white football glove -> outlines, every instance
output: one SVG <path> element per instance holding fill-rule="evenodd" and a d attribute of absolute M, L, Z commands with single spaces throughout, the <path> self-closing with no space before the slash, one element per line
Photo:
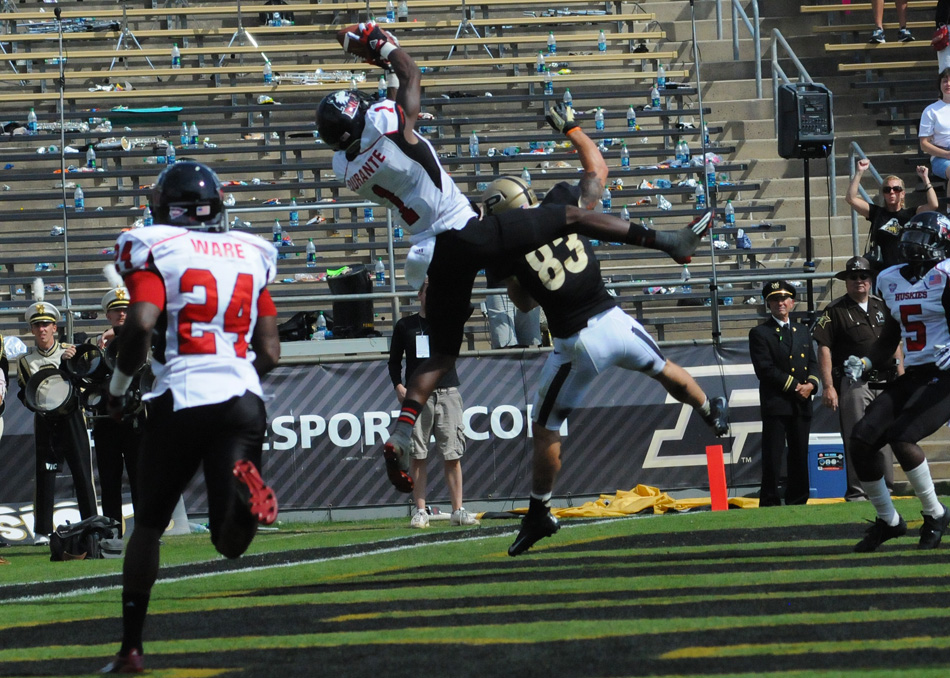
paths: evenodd
<path fill-rule="evenodd" d="M 950 344 L 946 345 L 939 345 L 935 345 L 935 362 L 938 369 L 945 371 L 950 369 Z"/>
<path fill-rule="evenodd" d="M 866 358 L 862 358 L 852 355 L 847 358 L 844 364 L 844 375 L 853 380 L 857 380 L 861 378 L 865 371 L 869 371 L 872 366 L 870 360 Z"/>

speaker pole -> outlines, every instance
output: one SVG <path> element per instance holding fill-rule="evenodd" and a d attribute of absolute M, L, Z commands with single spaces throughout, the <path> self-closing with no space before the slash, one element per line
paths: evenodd
<path fill-rule="evenodd" d="M 805 204 L 804 208 L 805 228 L 805 251 L 804 273 L 813 273 L 816 269 L 813 259 L 813 246 L 811 222 L 810 187 L 810 174 L 809 159 L 806 155 L 803 159 L 804 187 L 804 196 Z M 810 325 L 814 319 L 814 294 L 812 277 L 806 279 L 808 324 Z"/>
<path fill-rule="evenodd" d="M 54 9 L 58 30 L 58 45 L 59 77 L 58 81 L 59 97 L 60 129 L 60 145 L 62 200 L 63 206 L 64 270 L 64 289 L 65 299 L 64 310 L 66 314 L 66 333 L 67 341 L 72 341 L 74 320 L 72 311 L 68 309 L 72 306 L 70 294 L 69 257 L 69 247 L 68 202 L 66 186 L 65 141 L 65 128 L 64 95 L 65 82 L 63 44 L 63 28 L 61 16 L 61 8 L 57 5 Z"/>

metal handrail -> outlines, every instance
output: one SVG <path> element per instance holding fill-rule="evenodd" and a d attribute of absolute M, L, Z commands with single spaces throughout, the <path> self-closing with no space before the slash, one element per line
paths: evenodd
<path fill-rule="evenodd" d="M 797 71 L 799 82 L 814 83 L 814 81 L 789 44 L 784 37 L 779 29 L 774 28 L 771 35 L 770 48 L 771 57 L 774 125 L 776 136 L 778 136 L 779 123 L 778 118 L 778 101 L 779 77 L 784 85 L 794 84 L 787 76 L 779 62 L 779 46 L 785 53 L 785 57 L 791 60 Z M 833 139 L 828 160 L 828 208 L 830 216 L 837 216 L 836 183 L 836 145 Z"/>
<path fill-rule="evenodd" d="M 750 4 L 754 18 L 750 20 L 746 12 L 740 4 L 740 0 L 731 0 L 732 8 L 732 27 L 733 57 L 734 61 L 739 61 L 739 24 L 738 19 L 740 18 L 752 36 L 753 42 L 755 69 L 756 98 L 761 99 L 763 95 L 762 82 L 762 63 L 759 8 L 757 0 L 751 0 Z M 722 0 L 717 0 L 717 4 Z"/>

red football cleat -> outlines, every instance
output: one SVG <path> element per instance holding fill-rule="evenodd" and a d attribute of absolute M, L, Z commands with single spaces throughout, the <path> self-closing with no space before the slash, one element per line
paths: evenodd
<path fill-rule="evenodd" d="M 116 654 L 113 660 L 101 670 L 101 673 L 144 673 L 144 657 L 140 651 L 136 649 L 132 649 L 126 654 Z"/>
<path fill-rule="evenodd" d="M 264 525 L 270 525 L 277 519 L 278 507 L 276 497 L 272 489 L 264 483 L 257 469 L 253 463 L 247 460 L 237 460 L 232 471 L 236 478 L 248 488 L 250 495 L 248 504 L 251 512 L 258 522 Z"/>
<path fill-rule="evenodd" d="M 394 447 L 391 442 L 385 442 L 383 454 L 385 461 L 388 478 L 395 488 L 400 491 L 406 493 L 412 492 L 414 484 L 412 477 L 405 471 L 401 467 L 399 454 Z"/>

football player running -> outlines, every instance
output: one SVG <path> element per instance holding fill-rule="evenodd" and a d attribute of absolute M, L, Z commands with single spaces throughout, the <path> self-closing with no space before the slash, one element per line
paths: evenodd
<path fill-rule="evenodd" d="M 550 499 L 561 464 L 561 439 L 558 431 L 572 410 L 582 403 L 596 376 L 611 365 L 642 372 L 657 380 L 674 398 L 694 408 L 718 437 L 728 432 L 728 408 L 724 397 L 710 399 L 686 370 L 665 358 L 659 348 L 639 322 L 621 310 L 615 298 L 606 289 L 594 249 L 586 237 L 572 233 L 565 238 L 559 238 L 524 256 L 490 268 L 506 283 L 510 297 L 523 312 L 540 305 L 544 310 L 554 341 L 554 351 L 548 355 L 533 406 L 532 432 L 534 440 L 531 497 L 519 534 L 508 550 L 510 557 L 522 554 L 540 539 L 554 534 L 560 528 L 557 520 L 550 512 Z M 601 201 L 609 170 L 598 148 L 574 120 L 572 107 L 550 108 L 546 120 L 556 130 L 565 134 L 577 150 L 585 173 L 576 185 L 561 181 L 548 192 L 539 206 L 553 204 L 572 205 L 591 210 Z M 503 177 L 492 182 L 480 198 L 487 214 L 498 215 L 513 209 L 539 207 L 534 192 L 517 177 Z"/>
<path fill-rule="evenodd" d="M 481 217 L 443 169 L 433 146 L 413 129 L 420 110 L 420 71 L 411 57 L 387 33 L 373 23 L 365 23 L 339 39 L 346 50 L 382 67 L 391 67 L 400 81 L 395 101 L 387 99 L 374 103 L 358 91 L 340 91 L 323 98 L 317 109 L 317 127 L 321 139 L 337 151 L 332 159 L 335 176 L 362 197 L 386 205 L 412 235 L 405 271 L 406 281 L 418 290 L 428 273 L 427 314 L 431 321 L 430 356 L 412 375 L 395 429 L 383 448 L 388 478 L 402 492 L 412 491 L 412 480 L 408 473 L 411 430 L 422 408 L 441 376 L 454 366 L 462 342 L 464 325 L 471 313 L 471 290 L 478 271 L 489 264 L 496 264 L 522 256 L 548 242 L 574 233 L 661 250 L 680 262 L 688 260 L 710 225 L 712 212 L 703 214 L 687 227 L 676 231 L 655 231 L 606 214 L 594 213 L 575 206 L 547 205 L 535 210 L 515 211 Z"/>
<path fill-rule="evenodd" d="M 123 570 L 123 638 L 119 652 L 103 673 L 136 673 L 144 670 L 142 633 L 150 596 L 159 566 L 159 540 L 170 519 L 178 499 L 200 466 L 203 470 L 208 496 L 210 537 L 219 553 L 235 559 L 246 551 L 260 524 L 273 523 L 277 513 L 276 499 L 259 475 L 266 420 L 260 377 L 276 365 L 280 354 L 275 307 L 266 287 L 276 273 L 276 250 L 269 242 L 252 235 L 228 232 L 221 185 L 213 170 L 196 162 L 180 162 L 163 171 L 152 191 L 150 205 L 156 225 L 123 233 L 116 243 L 116 266 L 130 292 L 131 303 L 122 333 L 118 336 L 117 365 L 109 386 L 109 414 L 117 418 L 123 413 L 131 380 L 145 361 L 151 342 L 154 382 L 138 471 L 139 492 L 133 531 L 128 543 Z"/>
<path fill-rule="evenodd" d="M 873 353 L 867 358 L 849 356 L 844 367 L 845 377 L 858 380 L 876 364 L 884 365 L 902 339 L 905 373 L 887 384 L 853 429 L 851 442 L 857 475 L 878 515 L 854 550 L 858 552 L 872 552 L 885 541 L 907 534 L 907 525 L 895 509 L 884 480 L 884 457 L 880 450 L 886 443 L 890 445 L 922 505 L 923 524 L 920 529 L 918 549 L 935 549 L 950 521 L 950 514 L 937 497 L 926 457 L 918 442 L 936 431 L 950 419 L 950 335 L 947 328 L 950 315 L 950 260 L 950 218 L 935 212 L 927 212 L 914 216 L 904 227 L 897 247 L 902 263 L 885 269 L 877 277 L 878 293 L 885 302 L 893 320 L 886 325 Z"/>

